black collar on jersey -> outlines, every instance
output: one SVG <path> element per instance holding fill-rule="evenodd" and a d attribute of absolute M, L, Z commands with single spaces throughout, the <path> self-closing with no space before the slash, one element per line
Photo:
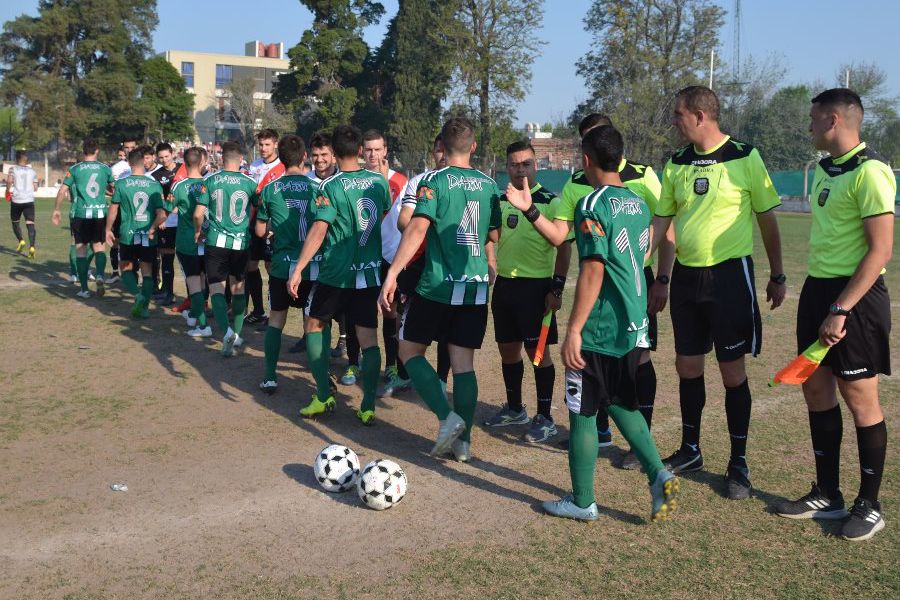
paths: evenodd
<path fill-rule="evenodd" d="M 545 188 L 538 182 L 535 187 L 531 189 L 532 201 L 535 204 L 548 204 L 557 196 Z M 504 192 L 501 196 L 501 201 L 508 201 L 506 194 Z"/>
<path fill-rule="evenodd" d="M 865 162 L 869 160 L 875 160 L 883 163 L 890 167 L 888 160 L 871 148 L 865 146 L 854 155 L 839 164 L 835 164 L 833 156 L 826 157 L 819 161 L 819 165 L 826 174 L 831 177 L 839 176 L 853 171 Z"/>
<path fill-rule="evenodd" d="M 619 174 L 620 178 L 623 183 L 629 181 L 642 178 L 646 170 L 650 165 L 641 163 L 633 162 L 626 159 L 625 164 Z M 571 180 L 573 184 L 590 186 L 583 170 L 579 170 L 572 174 Z"/>
<path fill-rule="evenodd" d="M 671 158 L 673 164 L 680 165 L 684 165 L 705 166 L 722 163 L 747 157 L 754 148 L 752 145 L 729 138 L 718 149 L 706 154 L 699 154 L 691 143 L 679 149 Z"/>

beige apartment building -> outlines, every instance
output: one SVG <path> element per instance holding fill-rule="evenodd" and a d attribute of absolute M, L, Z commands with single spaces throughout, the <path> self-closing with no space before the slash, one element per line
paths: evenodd
<path fill-rule="evenodd" d="M 197 142 L 212 143 L 238 138 L 239 126 L 231 112 L 227 89 L 232 81 L 249 78 L 256 82 L 254 97 L 257 101 L 267 104 L 271 102 L 271 92 L 277 77 L 289 70 L 289 61 L 284 58 L 283 43 L 267 44 L 257 41 L 245 43 L 245 55 L 236 55 L 170 50 L 163 52 L 165 59 L 176 68 L 183 77 L 187 91 L 194 95 L 194 120 Z"/>

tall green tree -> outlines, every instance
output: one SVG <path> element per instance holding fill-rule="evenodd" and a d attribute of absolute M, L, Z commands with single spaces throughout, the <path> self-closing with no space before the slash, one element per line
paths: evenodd
<path fill-rule="evenodd" d="M 900 118 L 898 118 L 898 105 L 900 101 L 896 96 L 891 96 L 887 91 L 887 73 L 874 63 L 855 63 L 842 65 L 835 74 L 835 85 L 844 86 L 848 75 L 850 87 L 860 95 L 863 102 L 865 113 L 862 130 L 862 137 L 877 150 L 889 159 L 894 167 L 900 165 L 900 138 L 896 137 L 900 129 Z"/>
<path fill-rule="evenodd" d="M 741 138 L 757 147 L 764 159 L 768 170 L 792 170 L 799 169 L 817 157 L 817 152 L 810 142 L 808 133 L 811 92 L 806 85 L 784 87 L 776 91 L 767 102 L 756 111 L 747 114 L 748 123 Z"/>
<path fill-rule="evenodd" d="M 718 33 L 724 21 L 724 9 L 706 0 L 594 0 L 584 19 L 585 28 L 591 35 L 594 47 L 575 63 L 589 90 L 590 98 L 576 109 L 573 120 L 588 112 L 600 111 L 609 115 L 624 135 L 628 155 L 660 164 L 676 143 L 671 122 L 672 98 L 681 87 L 705 82 L 711 51 L 719 46 Z"/>
<path fill-rule="evenodd" d="M 146 60 L 141 65 L 138 75 L 141 91 L 137 108 L 144 126 L 143 137 L 161 140 L 179 140 L 192 139 L 194 133 L 193 118 L 194 96 L 186 91 L 183 78 L 175 68 L 163 57 L 158 56 Z"/>
<path fill-rule="evenodd" d="M 383 4 L 369 0 L 300 0 L 313 14 L 312 28 L 303 32 L 300 42 L 289 50 L 290 72 L 280 77 L 273 91 L 273 99 L 278 105 L 291 111 L 310 129 L 333 126 L 350 121 L 357 106 L 359 96 L 354 82 L 362 73 L 370 51 L 362 35 L 364 28 L 379 21 L 384 12 Z"/>
<path fill-rule="evenodd" d="M 43 146 L 55 137 L 63 142 L 67 137 L 89 134 L 102 138 L 140 130 L 140 121 L 136 98 L 138 69 L 151 48 L 151 35 L 158 22 L 155 0 L 40 0 L 37 17 L 22 15 L 5 23 L 0 38 L 0 76 L 0 95 L 6 102 L 23 108 L 27 143 L 33 146 Z"/>
<path fill-rule="evenodd" d="M 458 80 L 466 97 L 471 99 L 476 110 L 480 132 L 479 143 L 483 152 L 490 149 L 494 121 L 510 120 L 513 103 L 523 100 L 531 79 L 531 64 L 543 43 L 535 34 L 543 16 L 543 0 L 461 0 L 452 34 L 455 38 Z"/>

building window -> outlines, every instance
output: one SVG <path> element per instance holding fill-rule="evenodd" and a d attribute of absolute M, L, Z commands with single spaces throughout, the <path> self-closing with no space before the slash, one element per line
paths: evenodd
<path fill-rule="evenodd" d="M 232 66 L 228 65 L 216 64 L 216 88 L 220 89 L 224 88 L 232 83 Z"/>
<path fill-rule="evenodd" d="M 190 88 L 194 87 L 194 62 L 181 62 L 181 74 L 184 80 L 186 87 Z"/>

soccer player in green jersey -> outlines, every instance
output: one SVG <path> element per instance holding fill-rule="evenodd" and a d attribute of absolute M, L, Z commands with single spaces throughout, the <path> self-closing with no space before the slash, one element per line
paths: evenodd
<path fill-rule="evenodd" d="M 546 344 L 557 344 L 557 329 L 555 313 L 560 307 L 570 259 L 571 245 L 564 242 L 558 250 L 527 222 L 524 213 L 511 205 L 505 195 L 500 198 L 501 230 L 497 250 L 497 272 L 491 304 L 495 336 L 500 354 L 507 404 L 483 424 L 488 428 L 529 423 L 527 412 L 522 402 L 522 382 L 524 373 L 523 346 L 529 359 L 534 360 L 545 313 L 553 311 Z M 517 189 L 529 188 L 534 206 L 547 218 L 552 220 L 559 205 L 559 198 L 536 182 L 536 159 L 534 149 L 528 141 L 518 141 L 508 146 L 506 167 L 512 185 Z M 533 369 L 537 396 L 537 412 L 523 438 L 530 443 L 544 442 L 558 433 L 550 412 L 555 376 L 555 368 L 549 351 L 545 351 L 539 365 Z"/>
<path fill-rule="evenodd" d="M 259 386 L 262 391 L 273 394 L 277 389 L 277 364 L 281 348 L 282 332 L 286 322 L 289 307 L 303 309 L 308 299 L 310 290 L 317 277 L 321 255 L 315 256 L 306 268 L 296 299 L 289 296 L 287 286 L 309 228 L 313 223 L 318 186 L 302 173 L 302 166 L 306 158 L 306 151 L 304 141 L 296 135 L 287 135 L 278 141 L 278 155 L 285 168 L 284 175 L 265 186 L 261 193 L 256 221 L 256 235 L 261 238 L 273 234 L 273 248 L 269 280 L 270 308 L 264 342 L 265 362 L 265 376 Z M 326 339 L 330 333 L 330 326 L 322 331 Z M 330 347 L 330 340 L 322 342 L 324 348 Z"/>
<path fill-rule="evenodd" d="M 440 455 L 452 449 L 457 460 L 468 461 L 470 457 L 471 431 L 477 402 L 478 390 L 474 364 L 474 353 L 482 344 L 486 329 L 489 274 L 486 245 L 498 241 L 500 228 L 499 192 L 494 180 L 470 166 L 471 155 L 475 149 L 474 126 L 467 118 L 452 118 L 444 124 L 441 135 L 448 167 L 427 174 L 420 183 L 416 205 L 411 221 L 405 228 L 400 245 L 385 280 L 379 302 L 383 311 L 389 311 L 394 299 L 398 277 L 427 237 L 424 269 L 414 294 L 401 317 L 399 355 L 412 379 L 416 390 L 439 419 L 439 431 L 431 454 Z M 437 374 L 424 355 L 431 342 L 443 338 L 448 342 L 454 381 L 454 406 L 451 410 Z"/>
<path fill-rule="evenodd" d="M 77 295 L 81 298 L 91 297 L 88 288 L 88 273 L 89 265 L 87 255 L 88 245 L 93 248 L 96 271 L 96 290 L 98 296 L 103 296 L 105 292 L 104 275 L 107 257 L 105 250 L 106 216 L 107 212 L 106 191 L 113 181 L 110 166 L 98 161 L 99 146 L 95 140 L 84 140 L 83 149 L 84 160 L 70 167 L 57 195 L 52 217 L 53 225 L 59 225 L 61 220 L 60 206 L 67 193 L 71 195 L 72 209 L 71 226 L 76 245 L 76 259 L 78 279 L 81 289 Z"/>
<path fill-rule="evenodd" d="M 136 296 L 131 316 L 145 318 L 149 316 L 148 307 L 153 290 L 152 266 L 157 257 L 157 230 L 167 217 L 163 205 L 163 188 L 158 182 L 145 176 L 141 150 L 133 150 L 128 158 L 132 173 L 116 181 L 111 204 L 106 219 L 105 238 L 111 245 L 116 238 L 119 238 L 120 264 L 123 270 L 122 280 L 127 290 Z M 138 264 L 142 277 L 141 288 L 138 288 L 136 268 Z M 118 218 L 119 230 L 118 236 L 112 231 Z"/>
<path fill-rule="evenodd" d="M 204 220 L 208 217 L 209 226 L 205 238 L 205 264 L 214 316 L 218 326 L 224 330 L 222 353 L 224 357 L 233 356 L 235 348 L 244 345 L 241 336 L 246 306 L 246 296 L 244 292 L 244 277 L 248 260 L 249 224 L 249 210 L 251 203 L 256 203 L 256 181 L 239 171 L 243 156 L 240 146 L 234 142 L 225 142 L 222 146 L 222 170 L 206 178 L 207 194 L 199 196 L 194 214 L 195 240 L 200 242 Z M 229 285 L 232 296 L 233 325 L 229 323 L 225 293 L 225 285 Z"/>
<path fill-rule="evenodd" d="M 582 140 L 584 173 L 596 190 L 579 201 L 575 214 L 575 233 L 580 265 L 574 303 L 561 355 L 566 366 L 566 398 L 570 421 L 569 461 L 573 493 L 543 504 L 544 511 L 557 516 L 592 522 L 599 517 L 593 491 L 598 442 L 595 419 L 600 406 L 605 406 L 642 465 L 650 485 L 652 521 L 664 518 L 675 508 L 674 497 L 678 489 L 678 481 L 663 465 L 645 419 L 638 410 L 637 371 L 641 352 L 648 346 L 647 289 L 642 262 L 650 243 L 650 210 L 640 197 L 624 186 L 618 173 L 623 149 L 622 135 L 609 125 L 591 129 Z M 528 200 L 529 192 L 510 185 L 506 194 Z"/>
<path fill-rule="evenodd" d="M 890 346 L 891 305 L 883 275 L 892 255 L 896 182 L 890 166 L 885 159 L 859 139 L 864 110 L 859 95 L 848 89 L 838 88 L 825 91 L 812 99 L 810 130 L 815 149 L 829 153 L 816 167 L 811 197 L 812 227 L 809 244 L 808 276 L 802 288 L 797 315 L 797 344 L 801 352 L 817 340 L 830 348 L 822 363 L 803 385 L 815 458 L 816 482 L 807 496 L 777 505 L 774 511 L 781 516 L 798 519 L 806 518 L 839 519 L 847 516 L 839 479 L 842 430 L 842 416 L 836 394 L 837 387 L 855 422 L 861 479 L 858 494 L 840 534 L 853 541 L 868 540 L 886 526 L 878 498 L 885 463 L 887 439 L 885 420 L 879 401 L 878 374 L 891 374 Z"/>
<path fill-rule="evenodd" d="M 181 311 L 187 326 L 191 328 L 187 333 L 189 336 L 199 338 L 211 337 L 212 331 L 206 319 L 203 276 L 205 271 L 204 261 L 205 247 L 203 243 L 198 243 L 195 237 L 194 215 L 201 198 L 208 194 L 201 170 L 204 158 L 200 148 L 192 147 L 184 151 L 184 163 L 187 176 L 173 185 L 165 203 L 166 210 L 177 215 L 177 222 L 175 234 L 175 250 L 186 279 L 186 285 L 191 309 Z"/>
<path fill-rule="evenodd" d="M 682 418 L 682 443 L 678 450 L 663 461 L 674 474 L 702 469 L 703 459 L 699 444 L 701 417 L 706 398 L 704 374 L 705 355 L 714 348 L 725 391 L 725 408 L 732 449 L 725 477 L 728 499 L 747 499 L 752 493 L 746 454 L 752 400 L 745 367 L 745 354 L 758 355 L 762 339 L 761 318 L 756 296 L 752 256 L 754 215 L 758 224 L 771 271 L 766 294 L 773 310 L 782 304 L 786 290 L 779 232 L 774 210 L 781 202 L 758 151 L 748 144 L 733 139 L 718 128 L 719 100 L 713 91 L 703 86 L 690 86 L 676 94 L 673 119 L 675 127 L 689 144 L 678 150 L 665 166 L 661 195 L 655 211 L 653 249 L 670 224 L 674 222 L 677 260 L 672 273 L 671 309 Z"/>
<path fill-rule="evenodd" d="M 362 148 L 362 134 L 354 126 L 337 126 L 332 133 L 332 146 L 341 171 L 322 182 L 317 196 L 314 221 L 307 234 L 297 264 L 289 281 L 290 297 L 299 298 L 303 272 L 320 252 L 322 256 L 317 280 L 310 291 L 306 308 L 307 322 L 307 353 L 311 370 L 316 381 L 317 391 L 307 406 L 300 411 L 301 417 L 312 417 L 334 409 L 335 401 L 331 393 L 328 372 L 329 356 L 323 333 L 335 316 L 344 312 L 355 326 L 362 355 L 361 372 L 364 396 L 356 415 L 364 425 L 373 425 L 378 381 L 381 367 L 381 353 L 377 343 L 377 301 L 381 280 L 381 221 L 391 202 L 387 183 L 382 174 L 359 168 L 359 158 Z"/>

